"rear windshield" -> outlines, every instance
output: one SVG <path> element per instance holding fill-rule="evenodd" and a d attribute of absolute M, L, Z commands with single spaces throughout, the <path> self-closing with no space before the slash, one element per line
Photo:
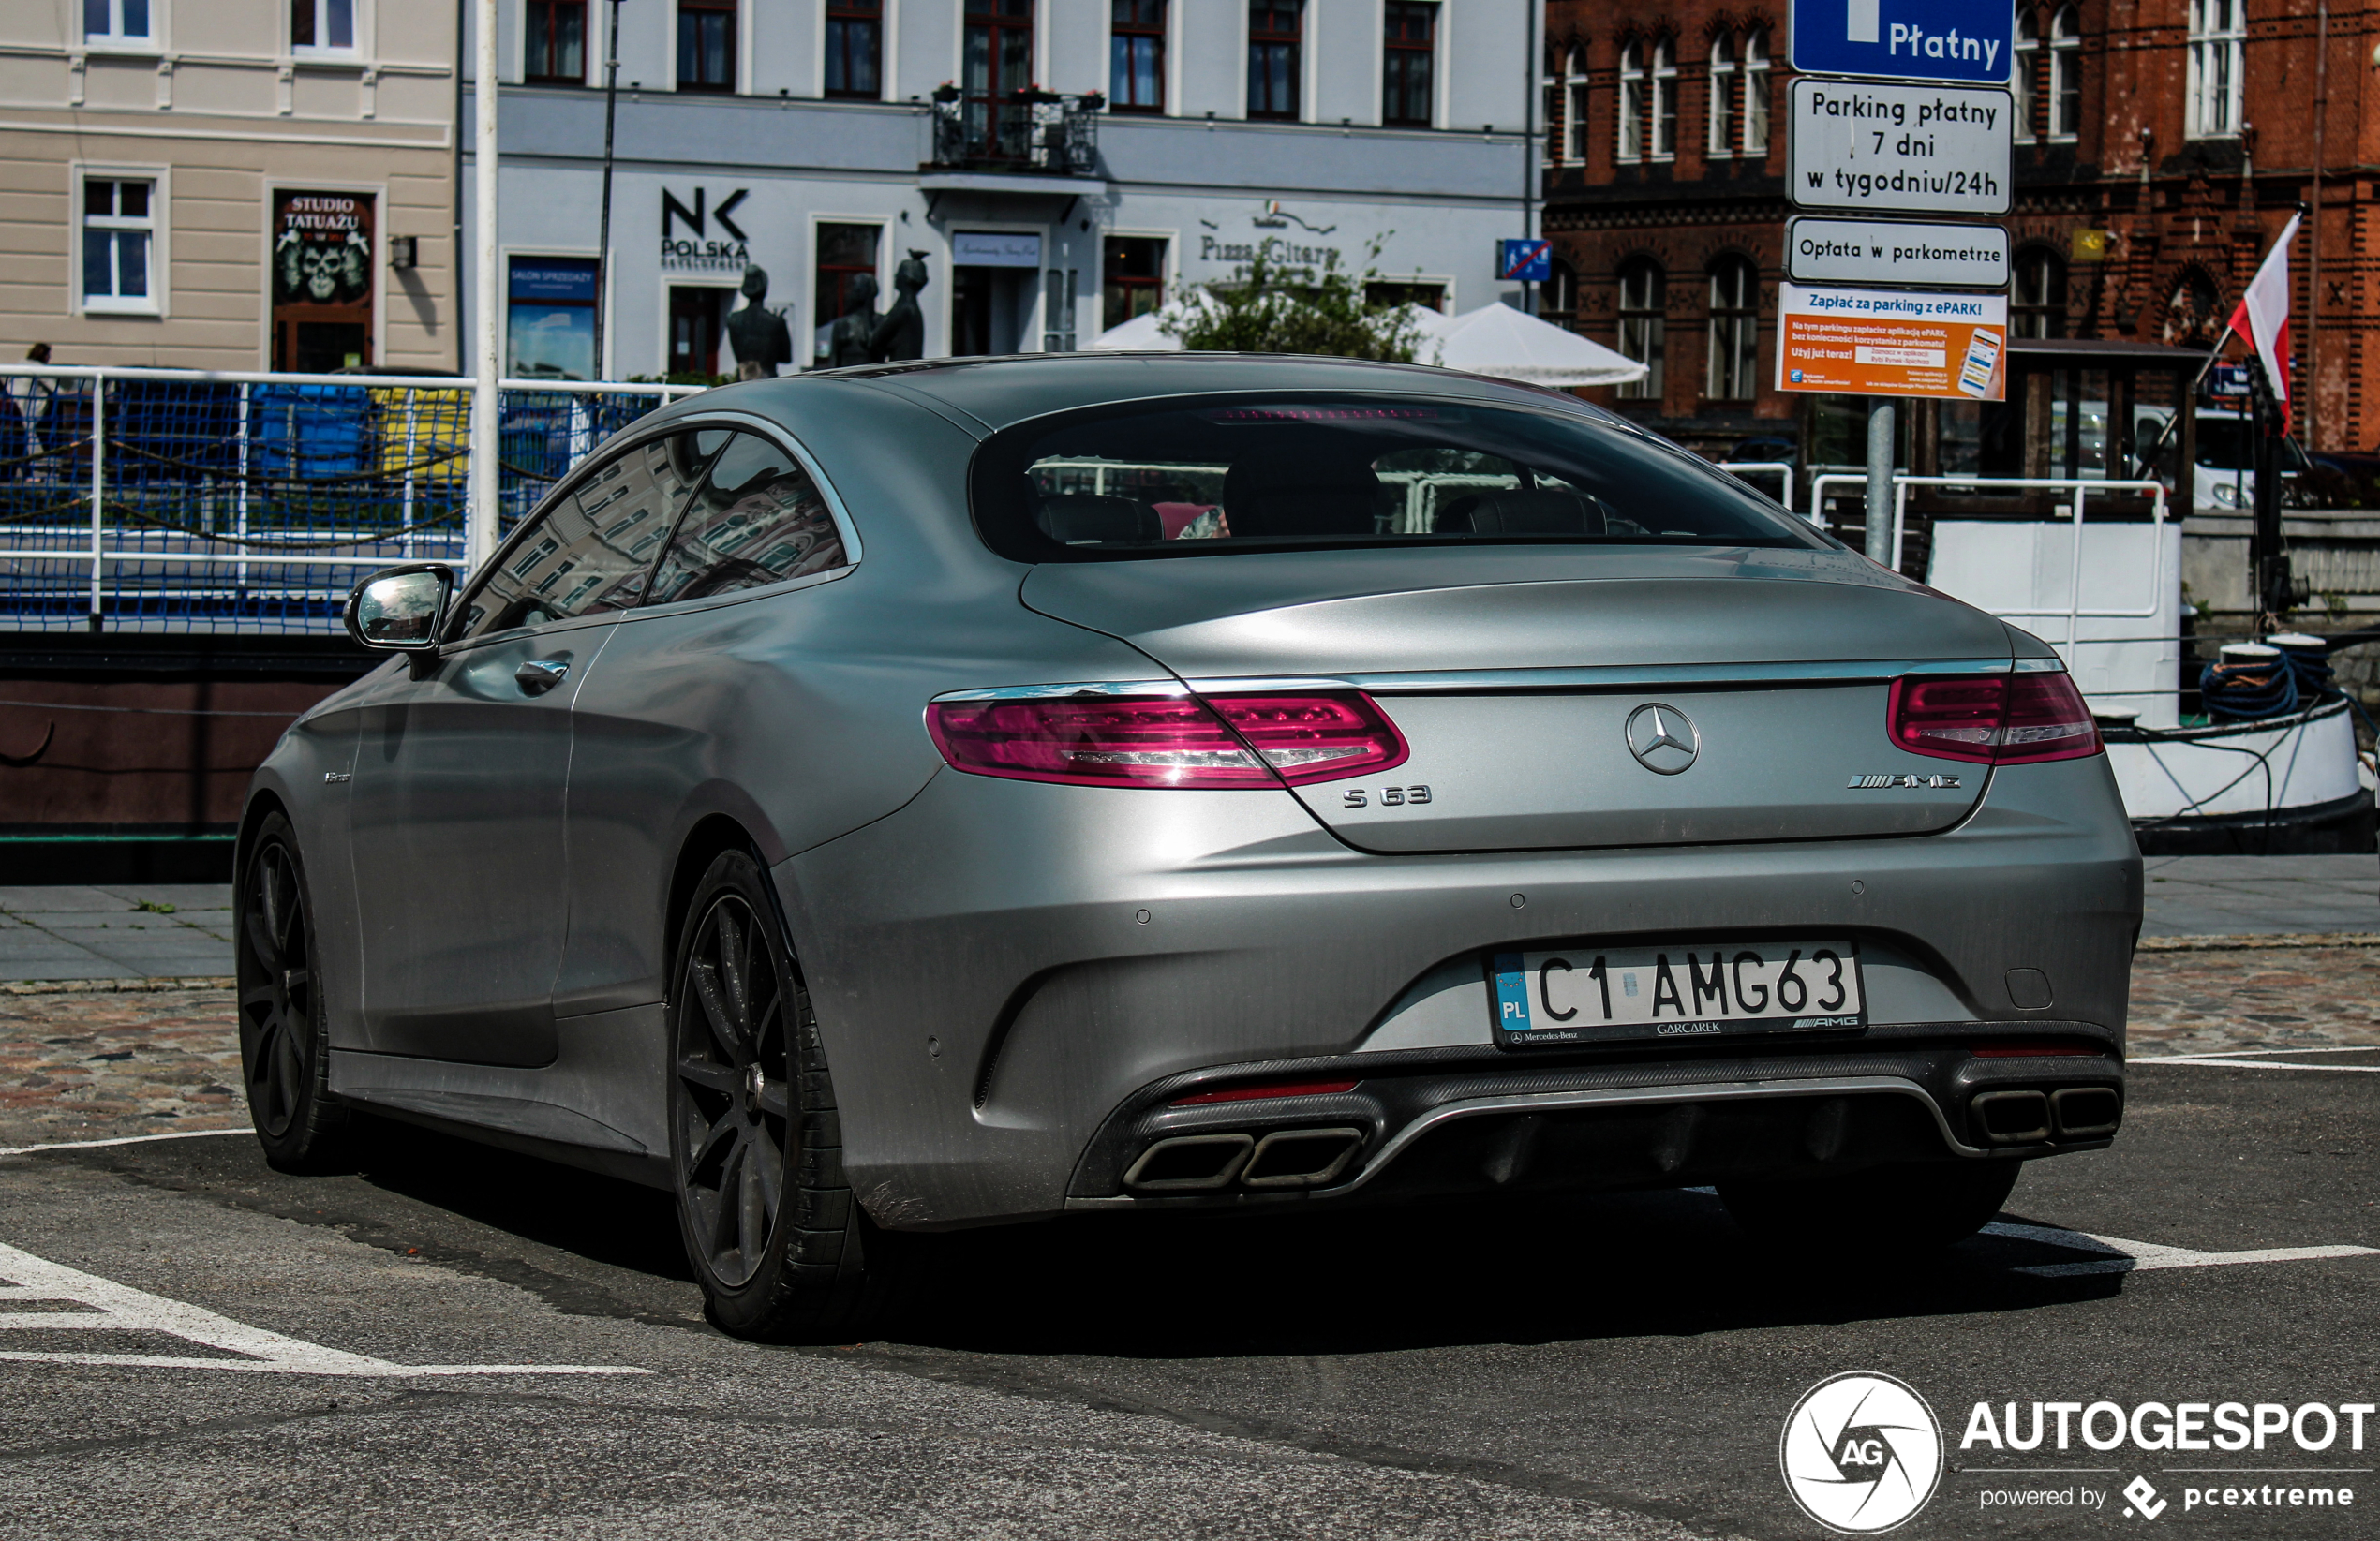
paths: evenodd
<path fill-rule="evenodd" d="M 1302 396 L 1105 407 L 1020 425 L 993 437 L 975 461 L 974 508 L 981 532 L 999 554 L 1024 561 L 1120 559 L 1341 546 L 1436 547 L 1478 544 L 1710 545 L 1827 549 L 1834 542 L 1742 483 L 1688 454 L 1584 414 L 1415 399 Z"/>

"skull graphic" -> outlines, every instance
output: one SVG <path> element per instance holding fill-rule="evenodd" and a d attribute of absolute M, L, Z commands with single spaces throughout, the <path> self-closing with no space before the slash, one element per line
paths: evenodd
<path fill-rule="evenodd" d="M 341 274 L 341 257 L 336 248 L 319 244 L 307 244 L 301 250 L 300 262 L 303 285 L 306 297 L 318 303 L 327 303 L 335 298 Z"/>

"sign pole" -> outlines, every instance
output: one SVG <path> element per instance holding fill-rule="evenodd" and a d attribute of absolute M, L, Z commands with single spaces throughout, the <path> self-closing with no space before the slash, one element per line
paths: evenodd
<path fill-rule="evenodd" d="M 1866 554 L 1871 560 L 1887 567 L 1892 566 L 1895 509 L 1893 480 L 1897 435 L 1897 411 L 1895 399 L 1888 396 L 1870 397 L 1864 519 Z"/>
<path fill-rule="evenodd" d="M 605 351 L 609 252 L 614 180 L 614 162 L 620 0 L 611 0 L 609 39 L 606 67 L 605 130 L 593 324 L 593 369 L 596 379 L 607 380 L 613 378 Z"/>
<path fill-rule="evenodd" d="M 465 563 L 474 571 L 494 553 L 498 530 L 498 507 L 499 469 L 498 204 L 498 0 L 478 0 L 475 8 L 474 149 L 475 243 L 474 384 L 472 389 Z"/>

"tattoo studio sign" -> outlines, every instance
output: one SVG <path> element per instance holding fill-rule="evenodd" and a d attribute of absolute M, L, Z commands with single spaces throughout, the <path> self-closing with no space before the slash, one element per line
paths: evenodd
<path fill-rule="evenodd" d="M 372 273 L 372 201 L 367 196 L 315 192 L 282 193 L 275 200 L 273 277 L 275 304 L 357 304 L 368 300 Z"/>

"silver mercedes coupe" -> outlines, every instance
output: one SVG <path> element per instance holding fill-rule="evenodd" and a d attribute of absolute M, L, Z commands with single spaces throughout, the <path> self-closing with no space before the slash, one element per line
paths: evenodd
<path fill-rule="evenodd" d="M 1085 1213 L 1465 1204 L 1478 1196 L 1713 1185 L 1748 1232 L 1778 1249 L 1943 1246 L 1990 1220 L 2026 1160 L 2106 1146 L 2121 1119 L 2128 967 L 2141 915 L 2141 866 L 2089 710 L 2050 647 L 1884 569 L 1674 446 L 1568 395 L 1434 370 L 1339 361 L 1181 354 L 963 360 L 844 370 L 719 389 L 644 418 L 579 465 L 466 583 L 434 564 L 388 569 L 355 588 L 347 626 L 388 662 L 299 719 L 255 778 L 237 855 L 245 1089 L 266 1155 L 295 1170 L 333 1162 L 355 1110 L 411 1121 L 669 1189 L 714 1322 L 752 1338 L 850 1337 L 933 1231 Z"/>

